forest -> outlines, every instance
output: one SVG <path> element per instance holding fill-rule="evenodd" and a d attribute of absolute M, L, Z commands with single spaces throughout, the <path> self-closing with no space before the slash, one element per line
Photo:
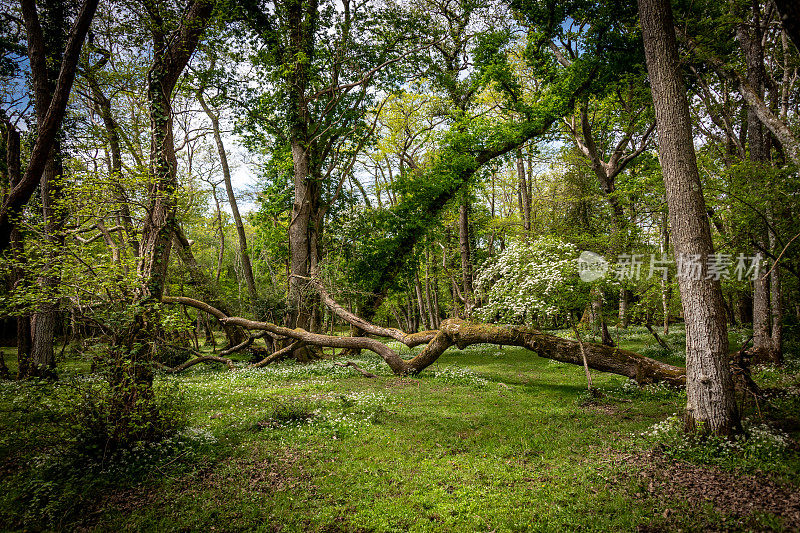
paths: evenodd
<path fill-rule="evenodd" d="M 0 531 L 794 531 L 800 524 L 800 4 L 786 0 L 0 0 Z"/>

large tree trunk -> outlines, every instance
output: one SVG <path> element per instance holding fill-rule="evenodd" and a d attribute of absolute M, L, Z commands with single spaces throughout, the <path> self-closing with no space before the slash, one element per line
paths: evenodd
<path fill-rule="evenodd" d="M 147 92 L 151 142 L 150 151 L 149 202 L 140 240 L 138 274 L 141 284 L 136 293 L 138 311 L 129 327 L 118 333 L 115 339 L 110 381 L 112 394 L 111 409 L 121 433 L 116 438 L 120 441 L 138 440 L 149 438 L 158 414 L 158 406 L 153 402 L 152 377 L 153 346 L 160 334 L 160 306 L 165 284 L 174 231 L 177 227 L 176 217 L 178 184 L 177 179 L 177 163 L 173 135 L 172 94 L 210 19 L 215 6 L 215 0 L 194 0 L 186 11 L 177 29 L 167 35 L 161 5 L 155 5 L 149 0 L 143 0 L 147 5 L 153 39 L 153 62 L 147 74 Z"/>
<path fill-rule="evenodd" d="M 285 323 L 289 328 L 317 329 L 317 321 L 315 316 L 316 300 L 309 296 L 307 288 L 309 274 L 319 261 L 321 226 L 321 193 L 318 158 L 314 154 L 314 142 L 309 133 L 309 126 L 312 120 L 308 103 L 309 78 L 308 65 L 312 60 L 314 52 L 318 17 L 318 4 L 316 0 L 305 3 L 298 0 L 290 0 L 286 5 L 289 43 L 287 53 L 291 60 L 286 66 L 285 81 L 289 88 L 289 99 L 293 107 L 289 113 L 289 126 L 294 178 L 294 198 L 291 221 L 289 227 L 290 270 L 288 284 L 288 310 Z M 312 356 L 308 347 L 304 346 L 292 353 L 298 360 L 309 360 Z M 305 54 L 306 61 L 295 61 L 295 55 Z"/>
<path fill-rule="evenodd" d="M 659 157 L 663 172 L 675 252 L 679 258 L 698 256 L 702 262 L 700 280 L 684 274 L 679 279 L 686 329 L 687 429 L 726 435 L 740 430 L 740 422 L 735 401 L 728 356 L 727 327 L 719 280 L 705 279 L 708 258 L 713 252 L 711 236 L 694 149 L 688 103 L 681 73 L 670 0 L 638 0 L 647 66 L 652 88 L 659 142 Z"/>
<path fill-rule="evenodd" d="M 289 228 L 290 261 L 289 296 L 289 310 L 287 326 L 311 329 L 313 303 L 306 289 L 312 266 L 317 263 L 317 244 L 315 218 L 319 210 L 319 183 L 311 176 L 310 155 L 302 143 L 296 140 L 291 143 L 294 165 L 294 178 L 295 200 L 293 205 L 292 218 Z"/>

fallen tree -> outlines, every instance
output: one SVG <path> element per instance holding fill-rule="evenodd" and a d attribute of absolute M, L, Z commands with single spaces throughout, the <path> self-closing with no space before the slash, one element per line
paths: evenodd
<path fill-rule="evenodd" d="M 685 385 L 685 369 L 672 366 L 624 349 L 583 342 L 584 355 L 578 342 L 544 333 L 531 328 L 468 322 L 460 319 L 449 319 L 442 322 L 440 329 L 410 334 L 394 328 L 383 328 L 353 315 L 336 302 L 317 282 L 311 281 L 326 304 L 341 318 L 362 330 L 365 334 L 391 338 L 411 347 L 426 344 L 421 352 L 411 359 L 405 359 L 381 340 L 365 336 L 335 336 L 313 333 L 300 328 L 292 329 L 267 322 L 255 321 L 240 317 L 224 317 L 224 313 L 204 303 L 188 298 L 165 298 L 165 303 L 179 303 L 192 306 L 211 313 L 225 325 L 270 333 L 277 337 L 291 338 L 306 345 L 335 348 L 366 349 L 378 354 L 396 375 L 417 375 L 433 363 L 450 347 L 457 346 L 460 350 L 475 344 L 488 344 L 523 347 L 544 358 L 577 365 L 583 365 L 583 354 L 589 367 L 596 370 L 618 374 L 634 379 L 639 383 L 664 382 L 676 385 Z M 266 359 L 277 360 L 277 352 Z M 291 353 L 291 346 L 280 351 L 286 353 Z M 256 365 L 267 364 L 266 360 Z"/>

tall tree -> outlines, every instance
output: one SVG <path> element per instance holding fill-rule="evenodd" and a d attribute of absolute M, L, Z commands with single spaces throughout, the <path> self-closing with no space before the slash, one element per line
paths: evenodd
<path fill-rule="evenodd" d="M 157 407 L 152 400 L 152 361 L 154 341 L 160 330 L 159 307 L 164 291 L 172 242 L 177 225 L 177 162 L 173 134 L 172 94 L 210 20 L 216 4 L 216 0 L 192 0 L 179 20 L 161 0 L 142 0 L 152 38 L 153 48 L 153 60 L 147 74 L 147 99 L 150 118 L 150 147 L 149 196 L 139 249 L 138 273 L 140 285 L 136 291 L 130 326 L 117 338 L 111 376 L 113 416 L 119 421 L 120 439 L 141 438 L 142 433 L 150 432 L 157 415 Z"/>
<path fill-rule="evenodd" d="M 59 305 L 58 288 L 60 284 L 59 258 L 64 242 L 63 228 L 65 215 L 62 203 L 63 199 L 64 171 L 61 134 L 58 130 L 40 181 L 40 188 L 44 237 L 43 264 L 37 282 L 41 291 L 41 296 L 31 321 L 32 329 L 31 363 L 28 369 L 28 375 L 43 377 L 52 375 L 55 369 L 54 338 L 59 316 Z M 61 62 L 66 34 L 65 21 L 67 17 L 66 4 L 59 0 L 40 0 L 38 17 L 33 13 L 28 15 L 31 19 L 38 18 L 41 34 L 35 38 L 34 43 L 41 37 L 44 46 L 29 46 L 28 52 L 32 71 L 38 74 L 32 77 L 34 93 L 37 129 L 45 128 L 48 110 L 58 81 L 58 71 L 53 67 Z M 32 20 L 29 24 L 35 33 L 35 25 Z"/>
<path fill-rule="evenodd" d="M 232 183 L 231 174 L 227 155 L 221 134 L 219 116 L 218 112 L 214 112 L 207 102 L 201 88 L 197 93 L 198 100 L 210 121 L 222 168 L 223 178 L 238 237 L 243 273 L 252 305 L 256 304 L 258 297 L 252 265 L 250 259 L 246 236 L 243 221 L 240 214 Z"/>
<path fill-rule="evenodd" d="M 720 284 L 718 280 L 706 279 L 708 258 L 714 253 L 693 143 L 689 108 L 680 67 L 671 6 L 669 0 L 638 0 L 643 35 L 646 63 L 652 89 L 659 143 L 659 157 L 663 171 L 674 249 L 680 260 L 687 261 L 699 257 L 700 267 L 696 275 L 686 272 L 678 279 L 686 325 L 687 409 L 686 417 L 687 429 L 724 435 L 739 431 L 740 424 L 729 366 L 727 328 Z"/>

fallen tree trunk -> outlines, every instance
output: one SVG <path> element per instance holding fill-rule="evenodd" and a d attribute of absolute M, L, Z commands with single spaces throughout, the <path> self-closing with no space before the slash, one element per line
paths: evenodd
<path fill-rule="evenodd" d="M 625 376 L 635 380 L 639 383 L 664 382 L 676 385 L 685 385 L 685 370 L 620 348 L 591 343 L 583 343 L 583 355 L 579 342 L 543 333 L 532 328 L 475 323 L 459 319 L 448 319 L 441 323 L 440 329 L 413 334 L 408 334 L 396 329 L 377 326 L 354 315 L 340 305 L 314 281 L 324 301 L 335 314 L 369 334 L 395 339 L 409 346 L 416 346 L 428 342 L 415 358 L 406 360 L 380 340 L 363 336 L 355 337 L 343 337 L 312 333 L 300 328 L 292 329 L 267 322 L 254 321 L 240 317 L 226 317 L 224 313 L 203 302 L 183 297 L 164 297 L 161 301 L 193 306 L 215 316 L 226 328 L 236 326 L 251 330 L 265 331 L 277 336 L 292 338 L 307 345 L 337 348 L 366 349 L 380 355 L 396 375 L 417 375 L 433 363 L 452 345 L 462 349 L 475 344 L 489 344 L 524 347 L 544 358 L 577 365 L 584 365 L 583 356 L 590 368 Z M 262 364 L 274 361 L 278 353 L 266 357 Z"/>
<path fill-rule="evenodd" d="M 340 337 L 311 333 L 300 328 L 291 329 L 264 322 L 253 321 L 238 317 L 229 317 L 224 322 L 249 329 L 264 330 L 303 341 L 308 344 L 327 347 L 368 349 L 380 355 L 396 375 L 418 374 L 437 360 L 448 347 L 457 346 L 460 350 L 475 344 L 492 344 L 527 348 L 542 357 L 576 365 L 583 365 L 579 343 L 523 327 L 510 327 L 468 322 L 460 319 L 450 319 L 443 322 L 441 327 L 420 353 L 412 359 L 405 360 L 385 344 L 376 339 L 364 337 Z M 593 369 L 626 376 L 640 383 L 665 382 L 676 385 L 685 385 L 685 369 L 672 366 L 624 349 L 591 343 L 583 343 L 588 366 Z"/>
<path fill-rule="evenodd" d="M 505 327 L 488 324 L 478 324 L 452 319 L 444 321 L 438 330 L 407 334 L 393 328 L 382 328 L 358 317 L 337 303 L 324 287 L 319 278 L 312 278 L 310 282 L 326 305 L 340 318 L 370 334 L 392 338 L 412 347 L 428 342 L 425 349 L 416 357 L 408 362 L 409 368 L 403 373 L 418 373 L 431 364 L 449 347 L 454 344 L 462 349 L 471 344 L 485 343 L 523 347 L 535 352 L 541 357 L 579 365 L 583 364 L 580 343 L 545 334 L 529 328 Z M 685 385 L 685 369 L 668 365 L 627 350 L 599 344 L 583 343 L 588 366 L 594 369 L 627 376 L 640 382 L 663 381 L 679 385 Z M 438 336 L 443 331 L 445 336 Z"/>

